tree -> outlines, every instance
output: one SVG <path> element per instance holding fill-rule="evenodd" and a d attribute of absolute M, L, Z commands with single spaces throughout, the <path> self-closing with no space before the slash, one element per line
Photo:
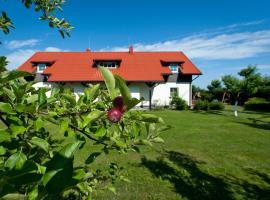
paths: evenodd
<path fill-rule="evenodd" d="M 228 96 L 230 103 L 234 103 L 237 99 L 239 95 L 240 89 L 240 83 L 239 79 L 231 75 L 226 75 L 222 77 L 222 81 L 225 87 L 224 88 L 224 99 L 226 94 L 226 96 Z"/>
<path fill-rule="evenodd" d="M 257 67 L 255 66 L 249 65 L 248 67 L 241 70 L 238 74 L 243 78 L 240 82 L 241 102 L 244 102 L 249 98 L 253 96 L 256 96 L 257 93 L 260 85 L 261 85 L 263 81 L 260 73 L 257 73 Z"/>
<path fill-rule="evenodd" d="M 41 13 L 41 15 L 39 19 L 43 21 L 47 21 L 49 25 L 49 27 L 53 28 L 56 27 L 63 38 L 66 36 L 70 36 L 70 32 L 73 28 L 64 18 L 60 19 L 55 16 L 56 12 L 62 11 L 62 6 L 65 2 L 65 0 L 21 0 L 22 4 L 28 9 L 32 7 L 34 7 L 34 11 L 37 12 Z M 2 11 L 1 15 L 0 16 L 0 30 L 1 28 L 4 34 L 8 34 L 9 33 L 11 28 L 15 28 L 14 24 L 10 18 L 8 16 L 5 11 Z"/>
<path fill-rule="evenodd" d="M 259 85 L 258 90 L 257 96 L 260 97 L 270 100 L 270 76 L 264 76 L 266 77 L 262 77 L 262 83 Z"/>
<path fill-rule="evenodd" d="M 210 85 L 207 86 L 207 87 L 209 91 L 213 96 L 213 98 L 218 99 L 216 100 L 221 100 L 223 92 L 222 85 L 221 86 L 221 81 L 219 80 L 212 80 Z"/>

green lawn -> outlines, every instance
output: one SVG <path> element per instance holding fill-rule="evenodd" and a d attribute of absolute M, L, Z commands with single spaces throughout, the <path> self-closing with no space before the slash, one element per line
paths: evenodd
<path fill-rule="evenodd" d="M 116 185 L 117 191 L 116 196 L 110 192 L 101 192 L 95 195 L 95 199 L 189 199 L 270 199 L 270 113 L 240 112 L 237 118 L 233 117 L 231 111 L 228 107 L 227 110 L 222 112 L 213 112 L 171 111 L 156 111 L 154 113 L 164 118 L 167 124 L 173 125 L 172 129 L 164 133 L 165 144 L 156 146 L 154 150 L 148 147 L 142 149 L 142 154 L 130 153 L 126 155 L 120 155 L 116 152 L 107 157 L 99 157 L 96 161 L 95 165 L 101 167 L 108 163 L 112 160 L 124 166 L 126 174 L 132 183 L 121 182 Z M 80 153 L 80 159 L 78 163 L 82 162 L 87 156 L 88 152 Z M 93 147 L 89 146 L 90 153 Z"/>

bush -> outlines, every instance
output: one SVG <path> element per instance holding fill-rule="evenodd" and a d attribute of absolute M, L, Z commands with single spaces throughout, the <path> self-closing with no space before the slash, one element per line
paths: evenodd
<path fill-rule="evenodd" d="M 209 92 L 207 91 L 203 91 L 205 92 L 201 92 L 201 100 L 210 102 L 211 101 L 216 98 L 215 97 L 215 96 Z"/>
<path fill-rule="evenodd" d="M 205 101 L 200 100 L 196 102 L 194 106 L 194 110 L 209 110 L 209 102 L 204 100 Z"/>
<path fill-rule="evenodd" d="M 179 97 L 173 97 L 170 103 L 171 107 L 172 106 L 177 110 L 186 110 L 188 107 L 187 103 L 186 102 L 186 101 Z"/>
<path fill-rule="evenodd" d="M 247 99 L 249 100 L 245 102 L 244 106 L 245 110 L 255 110 L 266 111 L 270 111 L 270 102 L 263 98 L 259 98 L 255 97 L 253 98 Z"/>
<path fill-rule="evenodd" d="M 209 103 L 209 109 L 212 110 L 224 110 L 224 104 L 223 103 L 218 101 L 219 100 L 213 100 L 213 101 Z"/>

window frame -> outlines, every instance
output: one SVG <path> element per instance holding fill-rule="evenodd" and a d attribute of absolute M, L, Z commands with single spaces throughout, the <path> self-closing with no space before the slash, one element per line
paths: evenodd
<path fill-rule="evenodd" d="M 40 63 L 38 64 L 37 65 L 37 71 L 36 69 L 37 73 L 43 73 L 44 71 L 47 67 L 48 66 L 44 63 Z M 42 70 L 40 70 L 40 65 L 43 65 L 44 69 Z"/>
<path fill-rule="evenodd" d="M 169 63 L 169 67 L 172 73 L 178 73 L 179 71 L 179 66 L 180 68 L 179 64 L 175 63 L 171 63 L 170 65 Z M 173 68 L 177 68 L 175 70 L 171 69 Z"/>
<path fill-rule="evenodd" d="M 177 87 L 170 87 L 170 98 L 172 98 L 176 96 L 177 97 L 179 97 L 179 88 Z M 172 91 L 172 89 L 177 89 L 174 91 Z"/>
<path fill-rule="evenodd" d="M 103 62 L 99 62 L 98 64 L 99 66 L 111 69 L 115 69 L 118 68 L 118 63 L 116 62 L 108 61 L 104 62 L 103 60 Z"/>

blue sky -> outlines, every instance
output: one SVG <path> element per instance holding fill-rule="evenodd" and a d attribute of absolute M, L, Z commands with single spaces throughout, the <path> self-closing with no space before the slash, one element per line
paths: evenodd
<path fill-rule="evenodd" d="M 36 51 L 83 51 L 90 45 L 91 50 L 100 51 L 126 51 L 130 44 L 135 45 L 135 51 L 183 51 L 202 71 L 204 75 L 197 79 L 194 84 L 204 87 L 214 79 L 220 78 L 223 74 L 235 74 L 242 68 L 250 64 L 257 64 L 261 73 L 270 75 L 270 0 L 191 0 L 187 1 L 179 0 L 136 0 L 131 1 L 123 0 L 100 0 L 96 1 L 68 0 L 64 6 L 64 12 L 59 14 L 68 20 L 75 27 L 70 38 L 62 39 L 56 30 L 50 29 L 47 24 L 38 20 L 39 14 L 24 9 L 20 1 L 8 1 L 0 0 L 0 11 L 5 10 L 16 26 L 15 30 L 8 35 L 0 34 L 0 39 L 3 43 L 0 47 L 0 55 L 6 55 L 10 61 L 9 68 L 12 69 L 18 66 Z"/>

